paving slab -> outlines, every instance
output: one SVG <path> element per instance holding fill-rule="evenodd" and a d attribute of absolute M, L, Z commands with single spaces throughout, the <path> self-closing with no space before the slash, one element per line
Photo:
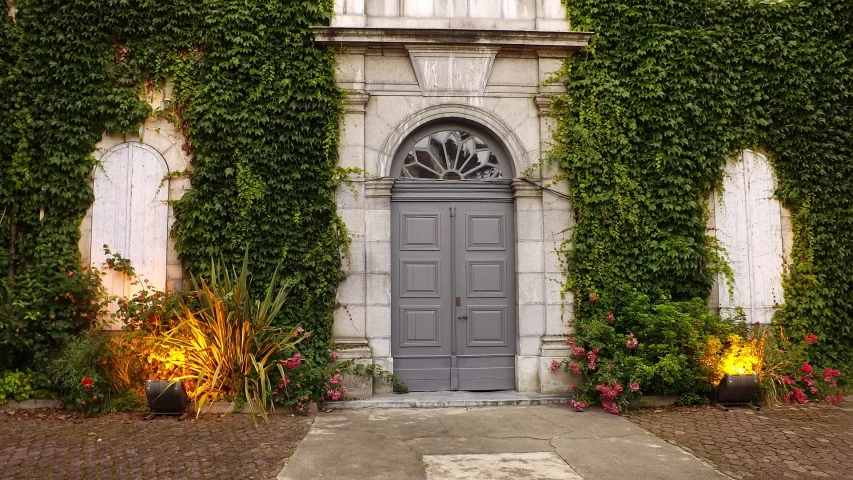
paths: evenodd
<path fill-rule="evenodd" d="M 728 478 L 703 461 L 681 449 L 653 436 L 624 418 L 596 409 L 578 413 L 563 405 L 534 405 L 467 408 L 341 410 L 319 416 L 294 455 L 278 476 L 279 480 L 339 479 L 389 480 L 531 479 L 550 480 L 554 478 L 596 480 L 635 478 L 668 480 Z M 493 476 L 476 476 L 490 465 Z M 553 477 L 558 470 L 562 476 Z"/>

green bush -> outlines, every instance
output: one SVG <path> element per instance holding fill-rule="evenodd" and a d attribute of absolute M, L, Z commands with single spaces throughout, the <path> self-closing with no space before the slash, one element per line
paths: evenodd
<path fill-rule="evenodd" d="M 617 311 L 609 309 L 614 302 L 593 295 L 586 301 L 588 310 L 594 313 L 574 324 L 578 333 L 567 341 L 572 349 L 571 358 L 563 362 L 563 369 L 575 375 L 582 375 L 582 382 L 576 387 L 578 398 L 584 402 L 600 403 L 607 409 L 615 413 L 627 407 L 629 401 L 641 395 L 680 395 L 682 403 L 707 402 L 711 388 L 705 368 L 699 361 L 709 336 L 724 336 L 741 328 L 735 321 L 710 314 L 705 302 L 699 298 L 691 301 L 653 303 L 648 296 L 640 293 L 632 293 L 624 299 L 625 306 Z M 617 389 L 616 395 L 605 393 L 605 389 Z"/>
<path fill-rule="evenodd" d="M 0 372 L 0 405 L 4 404 L 9 400 L 22 401 L 34 398 L 46 398 L 50 396 L 49 385 L 46 375 L 31 371 L 7 371 L 5 372 Z"/>
<path fill-rule="evenodd" d="M 56 268 L 37 277 L 23 275 L 16 280 L 27 283 L 26 289 L 21 288 L 11 305 L 0 305 L 0 369 L 29 368 L 44 370 L 52 354 L 73 337 L 96 324 L 105 306 L 106 296 L 97 270 L 86 268 L 75 270 Z"/>
<path fill-rule="evenodd" d="M 109 352 L 107 348 L 109 336 L 97 331 L 87 331 L 65 343 L 60 354 L 50 365 L 49 375 L 60 398 L 67 408 L 79 410 L 87 413 L 112 411 L 126 409 L 139 403 L 139 397 L 129 390 L 117 388 L 105 373 Z"/>

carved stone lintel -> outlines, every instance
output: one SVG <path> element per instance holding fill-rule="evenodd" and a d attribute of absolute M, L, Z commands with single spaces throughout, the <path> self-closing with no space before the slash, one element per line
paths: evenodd
<path fill-rule="evenodd" d="M 345 101 L 345 113 L 364 113 L 370 97 L 368 93 L 361 91 L 350 90 L 346 92 Z"/>
<path fill-rule="evenodd" d="M 424 45 L 407 45 L 406 47 L 422 93 L 427 96 L 483 96 L 496 54 L 501 47 L 487 46 L 446 46 Z"/>

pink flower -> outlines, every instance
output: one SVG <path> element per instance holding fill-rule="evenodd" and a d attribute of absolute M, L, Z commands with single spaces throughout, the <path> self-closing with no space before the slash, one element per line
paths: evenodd
<path fill-rule="evenodd" d="M 575 345 L 576 340 L 572 337 L 570 337 L 566 339 L 566 344 L 570 346 L 574 347 Z"/>
<path fill-rule="evenodd" d="M 831 378 L 834 377 L 839 377 L 840 375 L 840 370 L 834 370 L 828 367 L 826 367 L 824 371 L 824 381 L 826 382 L 830 382 Z"/>
<path fill-rule="evenodd" d="M 795 381 L 789 376 L 782 376 L 781 379 L 785 384 L 790 385 L 794 385 L 795 383 Z"/>
<path fill-rule="evenodd" d="M 279 390 L 280 389 L 284 388 L 290 383 L 290 379 L 285 375 L 286 376 L 283 376 L 278 385 Z"/>
<path fill-rule="evenodd" d="M 561 363 L 555 360 L 552 360 L 549 367 L 552 372 L 557 371 L 560 367 Z"/>
<path fill-rule="evenodd" d="M 571 391 L 575 391 L 577 388 L 577 384 L 574 382 L 572 382 L 569 388 L 570 388 Z"/>
<path fill-rule="evenodd" d="M 636 338 L 630 338 L 626 343 L 626 348 L 631 349 L 633 349 L 637 347 L 639 342 Z"/>
<path fill-rule="evenodd" d="M 342 377 L 340 373 L 336 373 L 330 378 L 329 382 L 333 385 L 337 385 L 342 383 Z"/>
<path fill-rule="evenodd" d="M 814 334 L 809 334 L 804 337 L 804 339 L 807 345 L 809 345 L 813 344 L 819 340 L 818 336 Z"/>
<path fill-rule="evenodd" d="M 302 362 L 302 358 L 301 354 L 297 352 L 289 359 L 282 361 L 281 364 L 286 368 L 291 369 L 295 369 L 300 366 Z"/>
<path fill-rule="evenodd" d="M 639 390 L 640 388 L 640 386 L 637 382 L 629 384 L 630 389 L 635 392 Z"/>
<path fill-rule="evenodd" d="M 571 363 L 570 363 L 568 367 L 571 373 L 577 376 L 581 375 L 581 371 L 579 363 L 573 362 Z"/>
<path fill-rule="evenodd" d="M 591 303 L 596 303 L 599 299 L 599 297 L 595 294 L 590 294 L 588 298 Z"/>
<path fill-rule="evenodd" d="M 593 371 L 597 370 L 597 366 L 595 362 L 589 362 L 587 366 L 588 370 Z"/>
<path fill-rule="evenodd" d="M 571 404 L 575 412 L 580 412 L 584 411 L 585 407 L 587 406 L 585 402 L 575 400 L 571 400 Z"/>
<path fill-rule="evenodd" d="M 606 402 L 602 402 L 602 408 L 608 411 L 613 414 L 618 414 L 620 410 L 618 406 L 615 402 L 605 401 Z"/>
<path fill-rule="evenodd" d="M 330 363 L 334 363 L 338 360 L 339 356 L 338 352 L 336 351 L 332 351 L 330 355 Z"/>
<path fill-rule="evenodd" d="M 595 363 L 597 356 L 595 352 L 591 351 L 588 351 L 586 357 L 587 355 L 587 361 L 590 363 Z"/>
<path fill-rule="evenodd" d="M 305 332 L 305 331 L 302 327 L 298 327 L 294 332 L 296 336 L 300 336 L 304 334 Z"/>
<path fill-rule="evenodd" d="M 586 350 L 582 347 L 577 347 L 573 346 L 572 348 L 571 346 L 572 355 L 579 358 L 584 356 L 586 354 Z"/>
<path fill-rule="evenodd" d="M 606 319 L 607 323 L 612 323 L 615 319 L 614 313 L 610 312 L 607 317 Z"/>
<path fill-rule="evenodd" d="M 802 368 L 801 366 L 801 371 L 808 375 L 811 375 L 813 370 L 812 366 L 807 362 L 806 363 L 804 360 Z"/>
<path fill-rule="evenodd" d="M 798 388 L 794 388 L 793 391 L 789 392 L 785 395 L 784 400 L 786 404 L 791 403 L 792 399 L 799 404 L 803 404 L 808 402 L 807 398 L 805 394 L 802 390 Z"/>

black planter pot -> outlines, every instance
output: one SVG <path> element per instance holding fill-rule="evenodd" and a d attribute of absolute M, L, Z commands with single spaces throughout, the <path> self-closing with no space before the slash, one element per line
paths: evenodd
<path fill-rule="evenodd" d="M 754 400 L 759 390 L 758 374 L 748 374 L 734 375 L 726 374 L 718 385 L 715 390 L 715 399 L 718 404 L 746 404 Z"/>
<path fill-rule="evenodd" d="M 189 404 L 189 399 L 181 381 L 174 382 L 162 380 L 146 380 L 146 396 L 151 413 L 162 414 L 182 414 L 186 412 Z"/>

